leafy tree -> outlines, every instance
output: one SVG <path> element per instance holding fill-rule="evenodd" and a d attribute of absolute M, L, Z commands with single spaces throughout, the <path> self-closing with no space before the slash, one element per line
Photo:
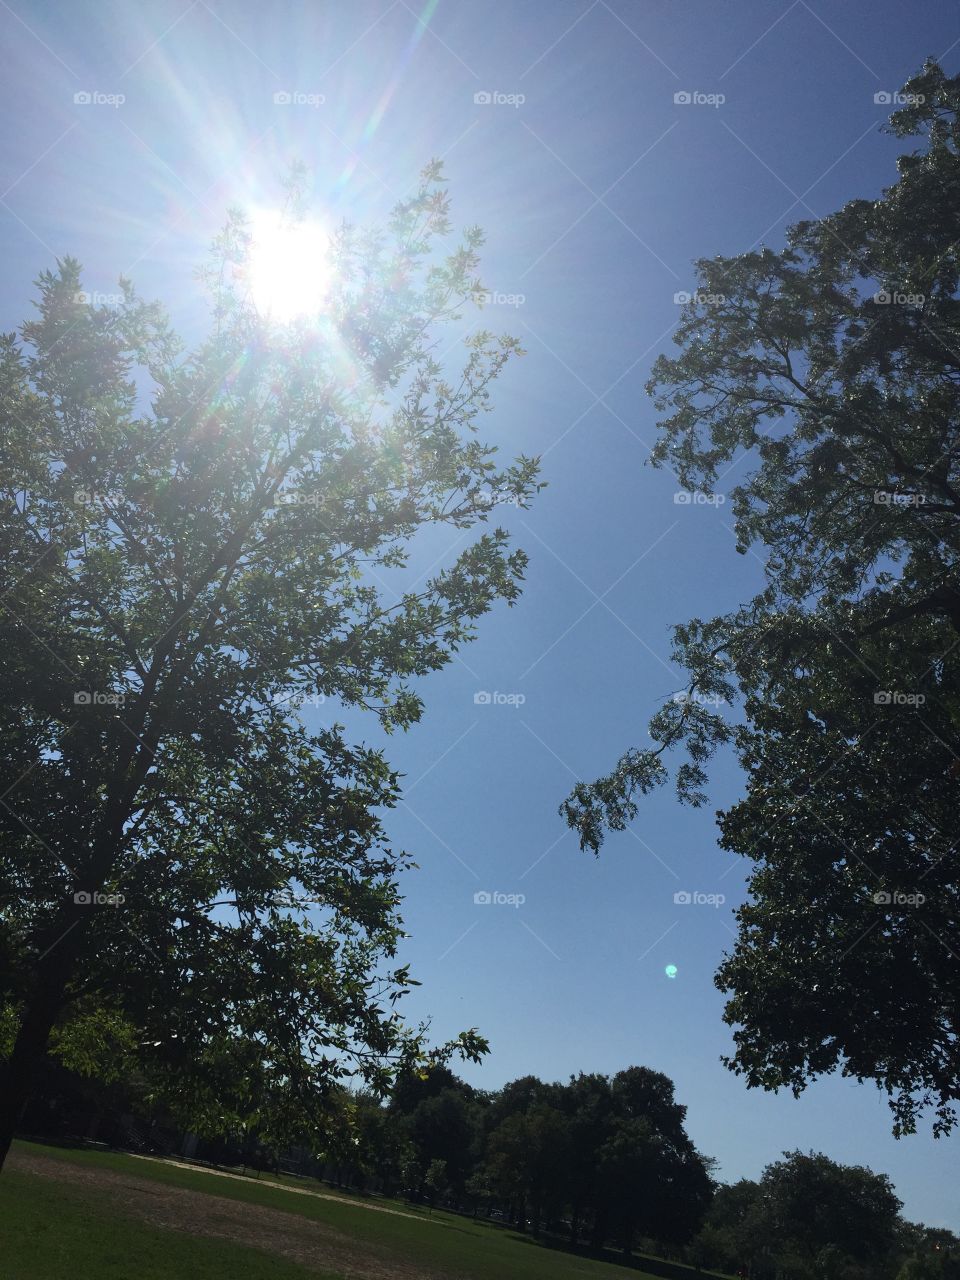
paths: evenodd
<path fill-rule="evenodd" d="M 494 1185 L 499 1188 L 506 1199 L 517 1206 L 518 1227 L 525 1231 L 528 1210 L 534 1236 L 539 1236 L 544 1217 L 553 1217 L 564 1202 L 568 1167 L 568 1135 L 565 1115 L 545 1100 L 538 1100 L 527 1108 L 507 1115 L 489 1136 L 487 1147 L 488 1168 Z"/>
<path fill-rule="evenodd" d="M 902 1252 L 905 1256 L 896 1280 L 960 1280 L 960 1240 L 954 1233 L 942 1228 L 928 1228 L 921 1224 L 903 1223 L 899 1243 Z"/>
<path fill-rule="evenodd" d="M 616 1228 L 624 1254 L 630 1255 L 637 1230 L 653 1232 L 656 1228 L 656 1214 L 658 1181 L 661 1174 L 662 1154 L 648 1121 L 640 1119 L 618 1119 L 598 1152 L 598 1194 Z"/>
<path fill-rule="evenodd" d="M 425 1177 L 432 1164 L 439 1159 L 444 1165 L 446 1182 L 459 1196 L 470 1171 L 475 1132 L 475 1127 L 470 1104 L 458 1090 L 445 1089 L 441 1093 L 420 1102 L 409 1117 L 409 1134 Z M 418 1188 L 421 1195 L 426 1183 Z"/>
<path fill-rule="evenodd" d="M 382 1092 L 398 1063 L 427 1061 L 421 1034 L 405 1029 L 393 1004 L 412 983 L 406 967 L 391 967 L 402 928 L 396 875 L 410 860 L 388 845 L 378 812 L 397 803 L 399 780 L 379 751 L 350 744 L 337 724 L 309 733 L 296 707 L 309 697 L 373 711 L 388 729 L 409 727 L 422 713 L 414 680 L 447 664 L 496 600 L 516 601 L 526 561 L 501 529 L 488 530 L 417 590 L 401 577 L 414 537 L 427 528 L 470 529 L 489 518 L 491 493 L 526 504 L 536 487 L 533 459 L 499 467 L 474 433 L 493 381 L 520 347 L 484 331 L 469 338 L 463 371 L 449 381 L 432 353 L 437 335 L 477 293 L 479 230 L 450 245 L 449 203 L 437 164 L 381 232 L 343 226 L 331 240 L 332 285 L 315 320 L 277 327 L 256 312 L 244 284 L 250 237 L 240 213 L 232 213 L 204 277 L 212 292 L 213 332 L 187 354 L 157 306 L 140 301 L 127 281 L 119 308 L 88 305 L 74 259 L 40 275 L 39 317 L 0 340 L 0 548 L 6 587 L 0 618 L 0 750 L 9 787 L 1 805 L 0 936 L 3 1025 L 14 1033 L 0 1088 L 0 1159 L 5 1154 L 38 1058 L 50 1042 L 85 1041 L 105 1019 L 123 1028 L 128 1055 L 198 1133 L 260 1128 L 276 1143 L 305 1129 L 322 1136 L 331 1088 L 349 1075 Z M 392 604 L 370 571 L 393 573 L 403 592 Z M 466 1032 L 456 1046 L 475 1059 L 485 1043 Z"/>
<path fill-rule="evenodd" d="M 437 1197 L 447 1189 L 448 1181 L 446 1163 L 440 1159 L 435 1159 L 430 1161 L 424 1178 L 424 1182 L 427 1192 L 431 1209 L 434 1207 Z"/>
<path fill-rule="evenodd" d="M 655 1215 L 648 1215 L 643 1225 L 645 1235 L 671 1245 L 688 1243 L 701 1226 L 714 1194 L 714 1184 L 712 1173 L 717 1161 L 702 1155 L 690 1144 L 689 1149 L 677 1151 L 661 1140 L 658 1144 L 658 1155 L 655 1203 L 656 1209 Z"/>
<path fill-rule="evenodd" d="M 658 1133 L 679 1151 L 693 1149 L 684 1128 L 687 1108 L 675 1101 L 673 1082 L 664 1074 L 645 1067 L 633 1066 L 619 1072 L 613 1077 L 610 1086 L 611 1098 L 618 1111 L 632 1119 L 643 1119 Z"/>
<path fill-rule="evenodd" d="M 921 1257 L 913 1257 L 906 1260 L 897 1275 L 897 1280 L 937 1280 L 942 1273 L 935 1259 L 927 1254 Z"/>
<path fill-rule="evenodd" d="M 398 1072 L 391 1090 L 390 1101 L 391 1109 L 404 1114 L 411 1114 L 421 1102 L 429 1098 L 433 1098 L 448 1090 L 458 1092 L 467 1098 L 473 1098 L 475 1091 L 458 1077 L 446 1065 L 433 1063 L 428 1069 L 405 1069 Z"/>
<path fill-rule="evenodd" d="M 568 1114 L 569 1138 L 568 1198 L 570 1203 L 571 1241 L 577 1243 L 582 1228 L 587 1228 L 592 1216 L 592 1244 L 598 1248 L 602 1244 L 606 1226 L 605 1215 L 606 1209 L 600 1197 L 596 1174 L 602 1144 L 613 1129 L 615 1111 L 608 1078 L 597 1073 L 581 1073 L 565 1086 L 559 1103 Z"/>
<path fill-rule="evenodd" d="M 784 1159 L 766 1167 L 759 1182 L 747 1180 L 717 1188 L 696 1241 L 696 1256 L 709 1266 L 733 1273 L 743 1264 L 757 1280 L 793 1277 L 804 1280 L 832 1277 L 836 1280 L 893 1280 L 905 1251 L 923 1248 L 914 1228 L 904 1237 L 905 1224 L 897 1217 L 901 1205 L 888 1178 L 861 1167 L 837 1164 L 823 1155 L 784 1152 Z"/>
<path fill-rule="evenodd" d="M 697 1239 L 701 1247 L 697 1252 L 703 1261 L 714 1267 L 732 1273 L 748 1259 L 756 1261 L 759 1243 L 762 1239 L 760 1222 L 761 1204 L 761 1189 L 757 1182 L 742 1178 L 738 1183 L 720 1185 L 713 1196 Z"/>
<path fill-rule="evenodd" d="M 384 1105 L 380 1098 L 369 1092 L 360 1092 L 354 1100 L 353 1131 L 356 1143 L 355 1160 L 364 1179 L 374 1180 L 387 1195 L 394 1195 L 403 1181 L 403 1171 L 413 1155 L 407 1118 Z"/>
<path fill-rule="evenodd" d="M 629 1253 L 636 1233 L 671 1243 L 686 1243 L 700 1225 L 713 1193 L 709 1173 L 713 1162 L 700 1156 L 683 1127 L 687 1108 L 675 1101 L 673 1082 L 662 1073 L 642 1067 L 631 1067 L 612 1077 L 611 1096 L 618 1113 L 616 1128 L 599 1153 L 601 1165 L 614 1175 L 608 1194 L 621 1224 L 621 1241 L 625 1252 Z"/>
<path fill-rule="evenodd" d="M 797 1150 L 765 1168 L 760 1184 L 760 1212 L 754 1222 L 760 1236 L 775 1242 L 778 1250 L 812 1264 L 828 1250 L 837 1258 L 867 1263 L 881 1263 L 894 1249 L 901 1205 L 887 1176 L 858 1166 L 843 1166 L 820 1154 L 805 1155 Z"/>
<path fill-rule="evenodd" d="M 527 1160 L 527 1129 L 524 1113 L 516 1112 L 507 1116 L 489 1135 L 486 1147 L 486 1169 L 502 1203 L 509 1207 L 511 1218 L 521 1230 L 525 1230 L 527 1194 L 529 1190 L 530 1176 Z"/>
<path fill-rule="evenodd" d="M 476 1219 L 478 1209 L 482 1207 L 487 1209 L 489 1214 L 489 1207 L 494 1197 L 494 1189 L 488 1172 L 484 1168 L 479 1168 L 470 1175 L 465 1184 L 465 1192 L 473 1207 L 473 1215 Z"/>
<path fill-rule="evenodd" d="M 582 1073 L 565 1085 L 547 1084 L 530 1075 L 509 1083 L 491 1101 L 487 1114 L 486 1168 L 492 1184 L 522 1230 L 529 1219 L 536 1235 L 544 1224 L 556 1230 L 565 1214 L 572 1243 L 586 1230 L 593 1246 L 600 1249 L 612 1234 L 628 1253 L 638 1232 L 672 1243 L 685 1242 L 697 1230 L 712 1192 L 708 1162 L 698 1154 L 683 1127 L 686 1108 L 675 1102 L 673 1083 L 661 1073 L 633 1066 L 612 1077 Z"/>
<path fill-rule="evenodd" d="M 657 359 L 648 388 L 662 417 L 653 463 L 672 467 L 686 489 L 709 490 L 737 465 L 748 472 L 731 494 L 738 549 L 763 558 L 766 585 L 748 604 L 713 620 L 696 618 L 674 630 L 675 660 L 690 673 L 687 694 L 669 702 L 650 721 L 651 747 L 627 751 L 609 777 L 577 786 L 561 810 L 595 853 L 608 829 L 620 830 L 636 816 L 638 798 L 667 779 L 667 753 L 684 752 L 675 775 L 681 801 L 704 803 L 705 764 L 720 744 L 732 744 L 746 775 L 746 796 L 720 816 L 721 845 L 755 864 L 734 950 L 717 974 L 736 1046 L 727 1064 L 753 1087 L 803 1089 L 811 1079 L 837 1068 L 858 1079 L 873 1079 L 891 1097 L 896 1133 L 913 1130 L 921 1110 L 933 1105 L 937 1134 L 954 1125 L 960 1088 L 957 956 L 960 952 L 960 898 L 954 830 L 960 795 L 960 156 L 960 81 L 930 62 L 905 87 L 908 103 L 890 119 L 895 136 L 922 138 L 917 150 L 899 158 L 899 179 L 878 200 L 856 199 L 826 218 L 792 227 L 782 252 L 765 249 L 697 263 L 699 286 L 674 335 L 682 354 Z M 724 718 L 715 700 L 739 700 L 740 717 Z"/>

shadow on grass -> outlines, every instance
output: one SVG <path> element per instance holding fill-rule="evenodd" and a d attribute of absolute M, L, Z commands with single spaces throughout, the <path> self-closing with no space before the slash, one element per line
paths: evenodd
<path fill-rule="evenodd" d="M 595 1261 L 640 1271 L 669 1280 L 695 1280 L 698 1276 L 706 1280 L 731 1280 L 722 1273 L 704 1270 L 682 1263 L 638 1253 L 627 1255 L 620 1251 L 608 1248 L 595 1248 L 582 1243 L 574 1244 L 562 1238 L 545 1234 L 538 1237 L 507 1228 L 508 1237 L 513 1241 Z"/>

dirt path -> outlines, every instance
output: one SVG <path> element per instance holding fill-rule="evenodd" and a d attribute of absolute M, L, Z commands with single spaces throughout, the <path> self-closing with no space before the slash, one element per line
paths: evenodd
<path fill-rule="evenodd" d="M 451 1280 L 440 1273 L 394 1259 L 385 1248 L 356 1239 L 326 1225 L 285 1211 L 167 1185 L 88 1165 L 80 1165 L 20 1151 L 9 1154 L 7 1167 L 58 1182 L 105 1193 L 117 1210 L 156 1226 L 202 1237 L 225 1239 L 283 1257 L 312 1270 L 337 1272 L 349 1280 Z M 413 1217 L 376 1206 L 359 1206 L 375 1211 Z M 319 1193 L 319 1198 L 339 1199 Z M 297 1190 L 296 1194 L 316 1194 Z"/>
<path fill-rule="evenodd" d="M 432 1219 L 400 1210 L 392 1209 L 359 1199 L 332 1193 L 297 1187 L 268 1178 L 253 1178 L 170 1158 L 145 1156 L 134 1153 L 128 1153 L 132 1158 L 145 1160 L 164 1165 L 171 1165 L 196 1173 L 208 1174 L 212 1176 L 240 1181 L 250 1185 L 268 1186 L 291 1194 L 304 1195 L 362 1209 L 415 1220 L 424 1223 L 433 1223 Z"/>

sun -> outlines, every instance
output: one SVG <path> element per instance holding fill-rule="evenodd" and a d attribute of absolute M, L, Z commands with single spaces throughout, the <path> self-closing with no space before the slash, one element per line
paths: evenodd
<path fill-rule="evenodd" d="M 279 211 L 261 211 L 252 216 L 250 226 L 252 238 L 249 252 L 248 275 L 251 297 L 258 311 L 279 323 L 287 323 L 299 317 L 320 312 L 329 285 L 330 273 L 329 259 L 330 239 L 326 229 L 317 221 L 307 220 L 292 222 Z"/>

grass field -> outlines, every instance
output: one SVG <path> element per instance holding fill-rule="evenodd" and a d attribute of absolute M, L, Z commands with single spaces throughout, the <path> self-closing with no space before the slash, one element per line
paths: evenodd
<path fill-rule="evenodd" d="M 242 1276 L 246 1280 L 418 1280 L 654 1280 L 648 1273 L 548 1249 L 516 1233 L 440 1211 L 426 1217 L 399 1203 L 369 1203 L 270 1186 L 251 1178 L 232 1179 L 122 1154 L 64 1150 L 17 1142 L 9 1165 L 0 1176 L 0 1254 L 3 1280 L 194 1280 L 225 1280 Z"/>
<path fill-rule="evenodd" d="M 57 1280 L 102 1277 L 106 1280 L 168 1280 L 196 1276 L 211 1280 L 297 1280 L 335 1273 L 310 1270 L 226 1241 L 199 1239 L 186 1234 L 154 1228 L 138 1220 L 115 1214 L 105 1195 L 75 1192 L 38 1176 L 13 1172 L 0 1175 L 0 1251 L 4 1280 Z"/>

